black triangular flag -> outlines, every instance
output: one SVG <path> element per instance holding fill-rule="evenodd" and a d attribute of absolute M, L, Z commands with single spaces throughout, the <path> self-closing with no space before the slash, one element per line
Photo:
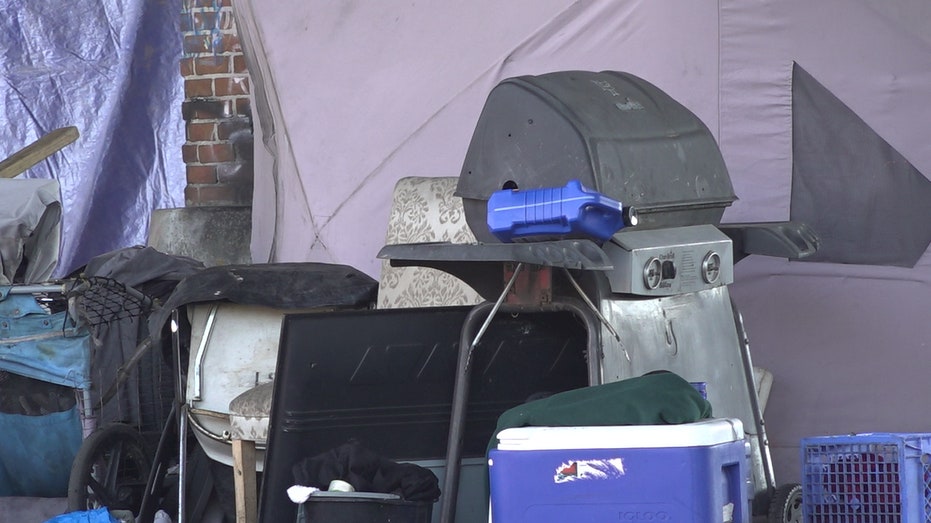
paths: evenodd
<path fill-rule="evenodd" d="M 818 252 L 805 260 L 841 263 L 914 267 L 931 242 L 931 182 L 849 108 L 796 63 L 792 83 L 793 143 L 793 172 L 791 206 L 791 219 L 807 223 L 818 233 L 822 242 Z"/>

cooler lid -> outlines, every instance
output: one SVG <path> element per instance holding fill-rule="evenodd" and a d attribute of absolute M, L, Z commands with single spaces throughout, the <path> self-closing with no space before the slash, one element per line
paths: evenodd
<path fill-rule="evenodd" d="M 505 429 L 498 434 L 498 450 L 512 450 L 516 451 L 535 450 L 640 448 L 674 448 L 710 446 L 742 440 L 744 436 L 742 422 L 736 418 L 722 418 L 677 425 L 592 426 L 582 427 L 522 427 Z"/>

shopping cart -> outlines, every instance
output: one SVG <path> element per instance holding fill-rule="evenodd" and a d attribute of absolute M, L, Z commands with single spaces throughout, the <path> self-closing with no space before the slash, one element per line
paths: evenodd
<path fill-rule="evenodd" d="M 104 406 L 115 402 L 111 402 L 125 382 L 125 376 L 118 374 L 118 378 L 105 389 L 99 387 L 92 395 L 97 412 L 88 411 L 93 420 L 71 465 L 68 484 L 68 504 L 70 510 L 86 510 L 105 506 L 110 509 L 131 511 L 138 508 L 151 468 L 153 443 L 148 435 L 159 433 L 158 426 L 152 427 L 152 416 L 145 416 L 137 412 L 135 416 L 109 414 L 101 418 Z M 101 343 L 108 338 L 105 333 L 116 324 L 142 324 L 155 304 L 150 297 L 137 290 L 111 278 L 93 277 L 81 281 L 71 292 L 75 314 L 82 318 L 99 349 L 119 351 L 120 338 L 116 343 Z M 132 361 L 132 368 L 147 371 L 139 383 L 151 384 L 171 381 L 167 371 L 162 371 L 163 379 L 153 379 L 151 370 L 160 370 L 159 361 L 150 358 L 142 365 Z M 151 410 L 154 398 L 143 399 L 138 389 L 134 403 Z"/>
<path fill-rule="evenodd" d="M 97 427 L 82 443 L 71 468 L 68 486 L 68 507 L 74 511 L 104 507 L 136 513 L 140 507 L 155 456 L 155 450 L 171 412 L 176 380 L 169 353 L 153 350 L 147 320 L 183 277 L 203 269 L 203 264 L 193 259 L 162 253 L 150 247 L 134 247 L 110 252 L 92 259 L 82 270 L 79 282 L 70 289 L 75 316 L 81 317 L 90 332 L 94 347 L 91 369 L 93 375 L 92 402 L 96 410 Z"/>

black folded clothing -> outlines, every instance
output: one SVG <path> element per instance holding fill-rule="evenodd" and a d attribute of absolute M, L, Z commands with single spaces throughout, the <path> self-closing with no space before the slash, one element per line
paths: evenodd
<path fill-rule="evenodd" d="M 313 457 L 306 458 L 293 465 L 292 472 L 296 484 L 300 485 L 326 489 L 332 480 L 342 480 L 351 484 L 356 491 L 395 494 L 408 501 L 436 501 L 440 494 L 437 477 L 430 470 L 412 463 L 398 463 L 382 457 L 363 447 L 357 441 L 351 440 L 345 444 Z"/>

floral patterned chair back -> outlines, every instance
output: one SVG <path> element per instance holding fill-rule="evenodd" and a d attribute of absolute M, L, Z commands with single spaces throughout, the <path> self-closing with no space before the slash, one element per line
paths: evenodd
<path fill-rule="evenodd" d="M 453 195 L 458 181 L 457 177 L 406 177 L 396 182 L 385 244 L 389 245 L 431 242 L 471 243 L 476 241 L 466 221 L 461 198 Z M 425 267 L 392 267 L 386 259 L 383 263 L 376 308 L 398 308 L 473 305 L 484 301 L 477 292 L 456 277 L 441 271 Z"/>

